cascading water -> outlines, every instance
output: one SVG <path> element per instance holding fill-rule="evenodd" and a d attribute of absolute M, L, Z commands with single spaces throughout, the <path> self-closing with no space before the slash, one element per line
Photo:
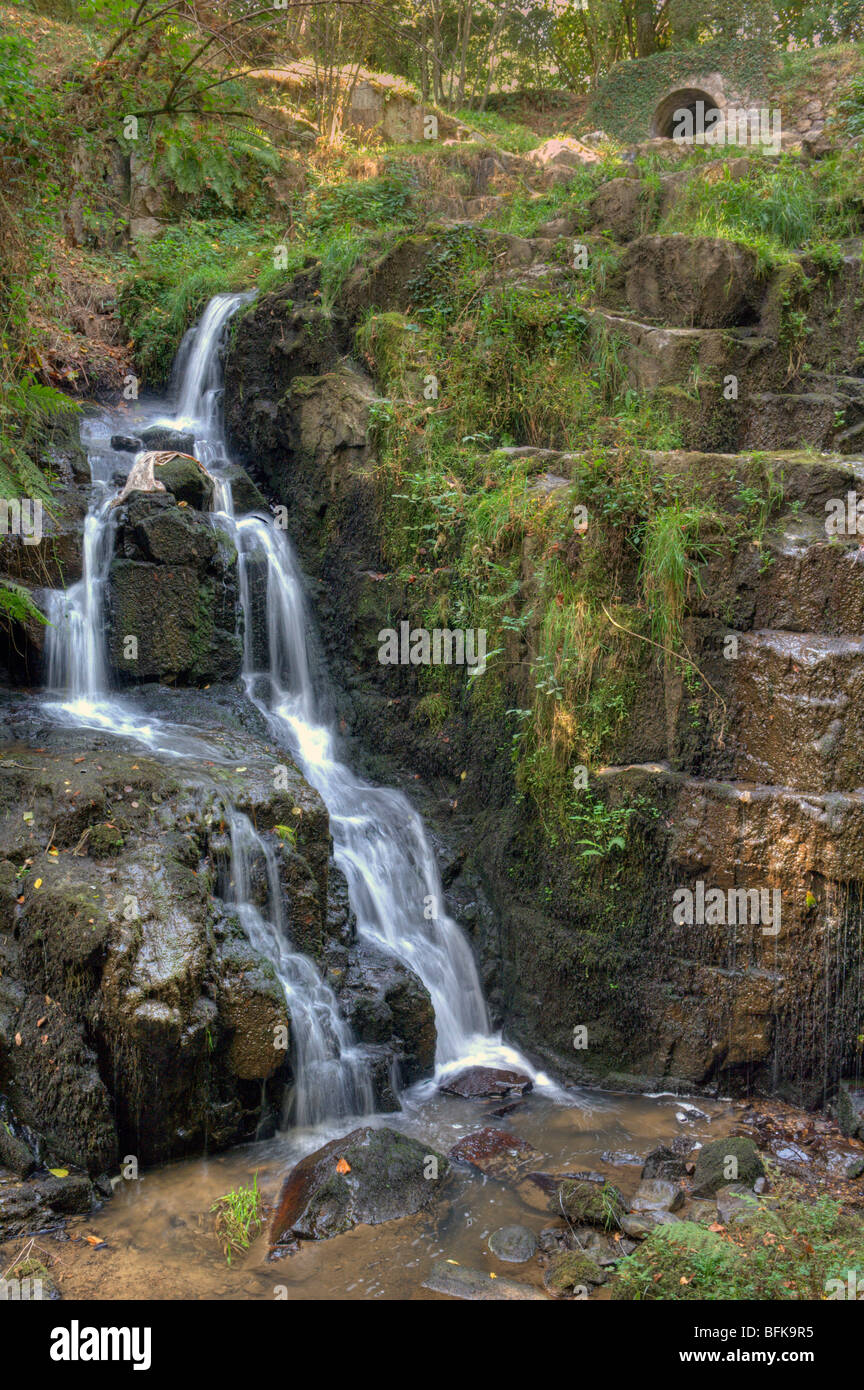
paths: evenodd
<path fill-rule="evenodd" d="M 224 294 L 211 300 L 192 338 L 184 343 L 176 414 L 147 420 L 194 432 L 196 456 L 210 469 L 216 482 L 214 523 L 228 531 L 237 545 L 244 628 L 244 680 L 248 696 L 269 721 L 275 737 L 286 744 L 328 808 L 337 864 L 344 871 L 360 934 L 405 962 L 424 981 L 432 999 L 438 1032 L 437 1062 L 446 1068 L 465 1060 L 527 1063 L 488 1034 L 488 1018 L 476 967 L 466 938 L 443 910 L 443 892 L 435 858 L 420 818 L 402 793 L 365 784 L 335 757 L 335 732 L 320 716 L 301 576 L 288 540 L 269 515 L 235 516 L 221 420 L 222 352 L 230 318 L 252 294 Z M 274 963 L 290 1007 L 296 1083 L 290 1118 L 302 1126 L 373 1108 L 369 1071 L 332 994 L 311 961 L 290 948 L 290 924 L 284 923 L 275 856 L 245 817 L 229 810 L 232 857 L 227 895 L 254 945 Z M 103 599 L 111 551 L 113 473 L 117 463 L 104 443 L 89 441 L 95 494 L 86 523 L 83 580 L 55 598 L 48 676 L 55 699 L 47 707 L 68 720 L 142 741 L 162 755 L 202 757 L 212 752 L 198 736 L 157 719 L 143 726 L 136 710 L 109 694 L 103 648 Z M 251 866 L 257 860 L 264 863 L 268 887 L 264 904 L 254 901 Z M 263 576 L 265 612 L 262 636 L 255 621 Z"/>
<path fill-rule="evenodd" d="M 267 844 L 244 815 L 234 812 L 229 817 L 231 844 L 230 880 L 226 892 L 253 946 L 274 965 L 286 997 L 292 1024 L 294 1088 L 286 1110 L 291 1122 L 304 1127 L 343 1116 L 370 1112 L 374 1104 L 367 1064 L 339 1011 L 337 1000 L 308 958 L 291 950 L 283 910 L 278 867 L 273 847 Z M 254 884 L 256 863 L 263 866 L 267 902 L 259 906 L 255 901 Z"/>

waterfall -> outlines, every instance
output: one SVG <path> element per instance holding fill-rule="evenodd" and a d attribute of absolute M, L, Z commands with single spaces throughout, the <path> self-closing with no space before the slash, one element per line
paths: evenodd
<path fill-rule="evenodd" d="M 365 1058 L 341 1016 L 336 998 L 308 958 L 290 949 L 288 932 L 284 917 L 278 867 L 274 849 L 263 840 L 246 816 L 233 811 L 229 816 L 231 847 L 230 875 L 225 894 L 237 914 L 253 947 L 273 964 L 284 991 L 291 1020 L 294 1086 L 286 1113 L 293 1123 L 303 1127 L 349 1115 L 364 1115 L 373 1109 L 372 1089 Z M 266 888 L 266 912 L 254 901 L 255 864 L 263 865 Z"/>
<path fill-rule="evenodd" d="M 248 697 L 267 718 L 275 739 L 286 745 L 329 811 L 336 863 L 345 874 L 360 936 L 398 957 L 419 976 L 431 995 L 438 1033 L 437 1064 L 448 1068 L 465 1061 L 517 1064 L 531 1071 L 523 1058 L 488 1034 L 488 1016 L 476 966 L 466 937 L 444 910 L 442 886 L 434 854 L 420 818 L 402 793 L 363 782 L 337 758 L 335 731 L 323 716 L 317 694 L 324 677 L 316 668 L 300 570 L 288 540 L 270 514 L 235 517 L 222 420 L 222 355 L 231 317 L 253 294 L 219 294 L 209 303 L 194 334 L 184 341 L 176 414 L 148 419 L 194 431 L 196 456 L 210 468 L 216 482 L 213 522 L 230 533 L 238 552 L 240 602 L 244 620 L 243 678 Z M 295 1084 L 291 1120 L 304 1125 L 353 1113 L 369 1113 L 373 1104 L 369 1071 L 331 992 L 312 961 L 291 949 L 290 924 L 284 921 L 275 854 L 245 818 L 229 808 L 231 867 L 225 891 L 253 943 L 275 966 L 291 1013 Z M 112 475 L 119 461 L 106 444 L 104 435 L 88 440 L 94 493 L 85 527 L 83 579 L 54 598 L 48 668 L 52 698 L 45 708 L 67 721 L 135 739 L 160 754 L 173 757 L 220 757 L 195 734 L 162 720 L 141 721 L 141 714 L 109 692 L 103 644 L 105 586 L 112 553 Z M 254 901 L 252 864 L 264 864 L 267 885 L 266 902 Z M 255 624 L 263 581 L 264 622 Z"/>

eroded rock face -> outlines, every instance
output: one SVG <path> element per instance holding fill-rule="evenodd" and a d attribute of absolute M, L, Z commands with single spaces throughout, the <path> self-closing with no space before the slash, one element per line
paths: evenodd
<path fill-rule="evenodd" d="M 220 827 L 226 802 L 255 817 L 260 832 L 271 835 L 298 809 L 295 854 L 326 868 L 329 845 L 327 811 L 299 774 L 290 771 L 287 790 L 273 791 L 272 754 L 246 734 L 243 772 L 215 771 L 212 778 L 137 754 L 95 748 L 85 734 L 75 735 L 76 750 L 28 755 L 1 767 L 0 880 L 4 908 L 0 921 L 0 1084 L 17 1125 L 32 1137 L 39 1160 L 72 1163 L 95 1174 L 111 1169 L 122 1154 L 134 1154 L 142 1166 L 252 1137 L 268 1105 L 278 1111 L 282 1088 L 290 1075 L 290 1021 L 283 991 L 270 964 L 252 948 L 238 920 L 219 896 Z"/>
<path fill-rule="evenodd" d="M 626 292 L 628 302 L 636 315 L 674 326 L 713 328 L 754 321 L 766 289 L 753 251 L 733 242 L 705 237 L 644 236 L 629 244 L 625 258 Z"/>
<path fill-rule="evenodd" d="M 449 1162 L 435 1150 L 392 1129 L 364 1127 L 326 1145 L 301 1161 L 286 1177 L 269 1235 L 272 1246 L 286 1238 L 323 1239 L 344 1233 L 360 1223 L 373 1225 L 429 1209 L 438 1199 L 449 1172 Z"/>

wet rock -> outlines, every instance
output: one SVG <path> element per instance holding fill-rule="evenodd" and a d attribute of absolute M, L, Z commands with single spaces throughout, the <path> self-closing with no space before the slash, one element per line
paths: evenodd
<path fill-rule="evenodd" d="M 864 1088 L 858 1080 L 844 1079 L 839 1082 L 835 1108 L 838 1123 L 842 1134 L 847 1137 L 864 1139 Z"/>
<path fill-rule="evenodd" d="M 609 1182 L 596 1183 L 581 1181 L 564 1181 L 550 1203 L 550 1210 L 562 1214 L 571 1224 L 596 1226 L 607 1231 L 619 1227 L 626 1209 L 622 1194 Z"/>
<path fill-rule="evenodd" d="M 290 1021 L 283 989 L 276 976 L 275 969 L 254 950 L 238 931 L 222 944 L 220 951 L 219 1013 L 221 1021 L 231 1034 L 226 1061 L 231 1074 L 242 1080 L 266 1080 L 284 1066 L 289 1055 Z"/>
<path fill-rule="evenodd" d="M 489 1097 L 499 1097 L 515 1094 L 525 1094 L 533 1089 L 533 1083 L 527 1075 L 514 1071 L 478 1066 L 471 1067 L 444 1080 L 438 1088 L 444 1093 L 470 1099 Z"/>
<path fill-rule="evenodd" d="M 82 572 L 83 525 L 87 509 L 87 490 L 76 486 L 54 486 L 49 502 L 41 503 L 41 514 L 29 499 L 22 499 L 19 530 L 11 529 L 0 535 L 0 572 L 23 585 L 37 589 L 50 588 L 63 589 L 80 579 Z"/>
<path fill-rule="evenodd" d="M 155 451 L 175 451 L 182 454 L 194 454 L 195 437 L 193 433 L 178 430 L 166 426 L 154 425 L 141 431 L 140 437 L 145 449 Z"/>
<path fill-rule="evenodd" d="M 601 1156 L 603 1162 L 616 1166 L 624 1166 L 639 1165 L 642 1161 L 638 1155 L 627 1151 L 616 1150 L 614 1151 L 604 1151 Z M 646 1174 L 643 1168 L 642 1176 L 659 1176 L 659 1174 Z"/>
<path fill-rule="evenodd" d="M 110 566 L 107 587 L 108 660 L 121 682 L 159 681 L 183 684 L 203 684 L 234 679 L 240 668 L 243 642 L 237 631 L 237 559 L 233 544 L 200 513 L 178 506 L 172 495 L 133 493 L 118 513 L 114 560 Z"/>
<path fill-rule="evenodd" d="M 757 1203 L 750 1188 L 739 1182 L 721 1187 L 716 1194 L 716 1202 L 718 1218 L 722 1224 L 726 1225 L 740 1218 L 746 1218 L 753 1215 L 757 1210 Z"/>
<path fill-rule="evenodd" d="M 271 1246 L 290 1235 L 302 1239 L 324 1239 L 344 1233 L 360 1223 L 374 1225 L 428 1209 L 437 1199 L 450 1170 L 448 1160 L 431 1148 L 392 1129 L 363 1127 L 328 1144 L 301 1160 L 285 1179 L 270 1233 Z"/>
<path fill-rule="evenodd" d="M 687 1175 L 687 1165 L 683 1158 L 670 1148 L 660 1145 L 647 1155 L 642 1167 L 641 1176 L 643 1180 L 654 1179 L 662 1179 L 671 1182 Z"/>
<path fill-rule="evenodd" d="M 697 1157 L 692 1190 L 694 1196 L 705 1197 L 713 1195 L 732 1180 L 739 1181 L 751 1188 L 756 1179 L 765 1175 L 764 1165 L 754 1142 L 744 1137 L 731 1136 L 708 1144 L 702 1149 Z"/>
<path fill-rule="evenodd" d="M 705 1199 L 694 1199 L 688 1204 L 686 1219 L 696 1222 L 713 1222 L 718 1214 L 715 1200 Z"/>
<path fill-rule="evenodd" d="M 544 1286 L 551 1295 L 556 1298 L 587 1297 L 589 1287 L 602 1285 L 608 1276 L 605 1271 L 588 1255 L 579 1251 L 568 1251 L 553 1255 L 544 1273 Z"/>
<path fill-rule="evenodd" d="M 212 506 L 214 490 L 213 480 L 199 462 L 193 458 L 184 458 L 176 457 L 155 466 L 154 474 L 164 487 L 176 500 L 200 511 L 208 511 Z"/>
<path fill-rule="evenodd" d="M 864 1176 L 864 1158 L 855 1158 L 848 1166 L 845 1171 L 845 1176 L 851 1180 L 856 1180 Z"/>
<path fill-rule="evenodd" d="M 542 1291 L 535 1287 L 511 1279 L 498 1276 L 494 1278 L 487 1272 L 468 1268 L 445 1260 L 439 1260 L 434 1263 L 423 1287 L 433 1292 L 469 1301 L 547 1301 Z"/>
<path fill-rule="evenodd" d="M 628 1236 L 635 1240 L 645 1239 L 656 1227 L 679 1223 L 679 1218 L 670 1212 L 662 1210 L 641 1212 L 624 1215 L 620 1219 L 620 1228 Z"/>
<path fill-rule="evenodd" d="M 650 1179 L 641 1181 L 630 1203 L 631 1211 L 639 1213 L 662 1211 L 674 1212 L 684 1204 L 685 1194 L 680 1186 L 672 1182 L 659 1179 Z"/>
<path fill-rule="evenodd" d="M 433 1006 L 429 993 L 417 975 L 394 957 L 362 941 L 348 950 L 346 969 L 334 983 L 344 1014 L 359 1041 L 365 1043 L 391 1043 L 392 1059 L 398 1064 L 402 1085 L 409 1085 L 433 1072 L 437 1035 Z"/>
<path fill-rule="evenodd" d="M 111 435 L 110 444 L 111 449 L 120 452 L 126 452 L 135 453 L 143 451 L 145 446 L 143 440 L 139 437 L 120 434 Z"/>
<path fill-rule="evenodd" d="M 33 857 L 32 873 L 12 885 L 16 935 L 0 930 L 0 1077 L 17 1121 L 33 1139 L 36 1153 L 96 1174 L 114 1170 L 119 1155 L 134 1153 L 143 1166 L 253 1138 L 264 1116 L 278 1109 L 290 1072 L 289 1054 L 277 1045 L 290 1024 L 283 993 L 269 964 L 253 949 L 241 925 L 218 897 L 219 824 L 226 800 L 251 817 L 265 837 L 296 816 L 298 853 L 323 869 L 325 894 L 329 836 L 324 803 L 288 763 L 286 791 L 273 790 L 273 750 L 250 732 L 219 725 L 219 706 L 202 701 L 183 708 L 231 753 L 231 738 L 243 743 L 241 771 L 217 770 L 102 747 L 97 735 L 65 732 L 66 747 L 0 761 L 0 909 L 4 866 Z M 285 886 L 286 915 L 292 914 L 291 891 Z M 163 716 L 168 698 L 162 690 L 157 705 Z M 22 820 L 21 804 L 29 806 L 30 821 Z M 41 852 L 50 841 L 57 855 Z"/>
<path fill-rule="evenodd" d="M 526 1141 L 507 1131 L 488 1127 L 471 1134 L 458 1141 L 450 1150 L 450 1157 L 455 1160 L 468 1163 L 486 1175 L 502 1180 L 519 1174 L 530 1161 L 537 1155 L 537 1151 Z"/>
<path fill-rule="evenodd" d="M 254 512 L 269 515 L 270 511 L 265 497 L 243 468 L 236 463 L 220 460 L 218 464 L 219 474 L 231 484 L 233 504 L 236 516 Z"/>
<path fill-rule="evenodd" d="M 537 1241 L 534 1233 L 523 1226 L 500 1227 L 490 1235 L 488 1242 L 489 1249 L 499 1260 L 511 1263 L 523 1263 L 532 1258 L 537 1250 Z"/>
<path fill-rule="evenodd" d="M 26 1178 L 38 1167 L 38 1159 L 24 1139 L 15 1135 L 5 1113 L 7 1107 L 0 1105 L 0 1168 L 8 1169 L 19 1177 Z"/>
<path fill-rule="evenodd" d="M 65 1216 L 88 1213 L 93 1205 L 93 1188 L 88 1178 L 81 1174 L 70 1173 L 66 1178 L 58 1178 L 53 1176 L 31 1179 L 25 1182 L 0 1185 L 0 1241 L 32 1234 L 58 1224 Z"/>

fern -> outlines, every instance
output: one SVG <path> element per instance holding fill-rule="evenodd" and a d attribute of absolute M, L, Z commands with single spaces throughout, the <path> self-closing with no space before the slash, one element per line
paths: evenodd
<path fill-rule="evenodd" d="M 10 581 L 0 587 L 0 621 L 22 624 L 29 620 L 34 620 L 43 626 L 48 624 L 48 619 L 34 603 L 27 589 Z"/>

